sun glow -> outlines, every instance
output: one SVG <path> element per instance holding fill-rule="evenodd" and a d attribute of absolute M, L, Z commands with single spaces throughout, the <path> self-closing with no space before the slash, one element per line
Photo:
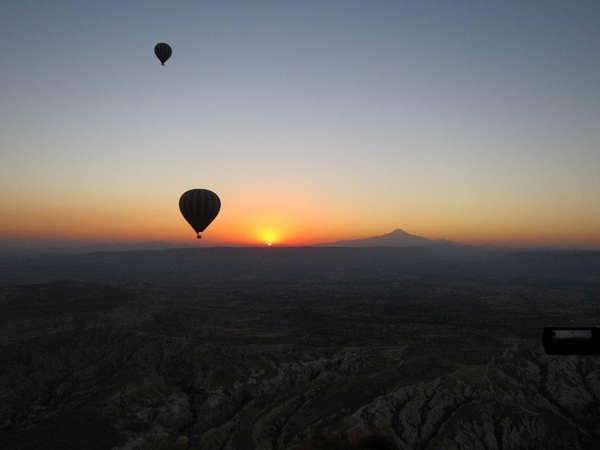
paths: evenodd
<path fill-rule="evenodd" d="M 265 229 L 259 232 L 259 240 L 269 246 L 271 246 L 276 243 L 280 242 L 281 238 L 281 233 L 273 229 Z"/>

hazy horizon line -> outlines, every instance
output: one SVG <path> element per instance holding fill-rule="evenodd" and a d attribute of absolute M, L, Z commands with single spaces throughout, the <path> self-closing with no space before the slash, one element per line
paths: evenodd
<path fill-rule="evenodd" d="M 351 245 L 355 241 L 366 240 L 372 237 L 367 238 L 347 239 L 330 242 L 320 242 L 300 244 L 289 243 L 253 243 L 213 242 L 209 241 L 197 242 L 166 241 L 158 240 L 94 240 L 72 239 L 37 239 L 15 238 L 0 238 L 0 253 L 73 253 L 103 251 L 121 251 L 183 249 L 196 249 L 226 247 L 233 248 L 294 248 L 317 247 L 358 248 L 375 247 L 418 247 L 439 244 L 443 244 L 479 248 L 521 250 L 576 250 L 600 251 L 600 245 L 580 245 L 566 244 L 562 245 L 524 244 L 515 245 L 507 244 L 477 243 L 473 244 L 439 239 L 430 239 L 432 243 L 405 245 Z M 349 245 L 342 245 L 347 241 Z"/>

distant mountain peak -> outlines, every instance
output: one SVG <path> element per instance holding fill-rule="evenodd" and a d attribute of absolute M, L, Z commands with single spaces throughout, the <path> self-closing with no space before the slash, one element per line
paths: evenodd
<path fill-rule="evenodd" d="M 463 245 L 442 239 L 440 240 L 434 240 L 411 234 L 399 228 L 398 228 L 389 233 L 378 236 L 352 240 L 343 240 L 335 242 L 320 244 L 323 246 L 350 247 L 362 247 L 375 246 L 394 247 L 415 246 L 419 246 L 437 244 L 452 244 Z"/>

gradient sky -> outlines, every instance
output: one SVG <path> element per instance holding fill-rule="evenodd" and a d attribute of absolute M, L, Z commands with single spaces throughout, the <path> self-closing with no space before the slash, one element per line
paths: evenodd
<path fill-rule="evenodd" d="M 190 188 L 209 188 L 222 199 L 222 212 L 203 235 L 202 246 L 218 243 L 273 243 L 293 245 L 367 237 L 400 229 L 433 239 L 443 238 L 469 243 L 600 248 L 600 2 L 594 1 L 287 1 L 48 1 L 2 0 L 0 7 L 0 33 L 2 48 L 0 102 L 0 238 L 123 241 L 161 240 L 196 243 L 195 234 L 178 212 L 178 197 Z M 152 52 L 156 42 L 168 42 L 173 48 L 173 57 L 162 67 Z"/>

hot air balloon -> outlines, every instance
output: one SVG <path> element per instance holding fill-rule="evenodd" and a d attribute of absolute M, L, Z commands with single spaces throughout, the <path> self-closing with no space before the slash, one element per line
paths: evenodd
<path fill-rule="evenodd" d="M 185 219 L 198 234 L 197 238 L 201 239 L 200 232 L 204 231 L 216 217 L 220 211 L 221 203 L 219 197 L 212 191 L 204 189 L 193 189 L 187 191 L 180 197 L 179 204 L 180 211 Z"/>
<path fill-rule="evenodd" d="M 168 44 L 164 43 L 157 43 L 154 49 L 155 54 L 160 61 L 163 66 L 166 61 L 170 58 L 172 54 L 172 50 L 170 46 Z"/>
<path fill-rule="evenodd" d="M 190 439 L 186 436 L 179 436 L 176 441 L 176 445 L 178 449 L 188 449 L 190 445 Z"/>

